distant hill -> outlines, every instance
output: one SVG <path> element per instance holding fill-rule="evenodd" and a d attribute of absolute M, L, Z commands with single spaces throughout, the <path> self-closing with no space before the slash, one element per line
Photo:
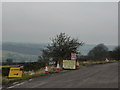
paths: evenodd
<path fill-rule="evenodd" d="M 96 45 L 84 44 L 84 45 L 79 47 L 78 49 L 82 55 L 87 55 L 89 51 L 93 49 Z M 107 46 L 109 51 L 111 51 L 117 46 L 111 45 L 105 45 Z"/>
<path fill-rule="evenodd" d="M 2 60 L 4 61 L 8 58 L 12 58 L 13 60 L 17 62 L 24 61 L 37 61 L 39 55 L 40 56 L 42 54 L 41 50 L 45 48 L 48 44 L 43 43 L 39 44 L 24 43 L 15 43 L 5 42 L 7 43 L 3 43 L 2 46 L 2 52 L 3 50 L 2 56 Z M 78 49 L 82 55 L 87 55 L 87 54 L 90 50 L 96 46 L 97 45 L 93 45 L 85 44 L 84 45 L 79 47 Z M 108 45 L 107 46 L 109 50 L 113 50 L 116 46 Z M 0 52 L 1 54 L 1 50 Z"/>
<path fill-rule="evenodd" d="M 7 58 L 9 58 L 13 59 L 14 62 L 23 62 L 30 61 L 28 62 L 37 61 L 38 60 L 38 56 L 36 55 L 23 54 L 21 53 L 9 51 L 3 50 L 2 52 L 2 56 L 3 60 L 1 61 L 5 62 Z M 0 50 L 0 52 L 1 52 L 1 51 Z"/>
<path fill-rule="evenodd" d="M 10 42 L 6 42 L 2 44 L 2 61 L 4 61 L 8 58 L 12 58 L 13 60 L 13 61 L 17 62 L 26 61 L 37 61 L 38 59 L 38 55 L 39 57 L 42 53 L 42 51 L 41 50 L 45 48 L 45 44 L 38 44 L 24 43 L 16 43 Z"/>
<path fill-rule="evenodd" d="M 45 47 L 45 44 L 37 44 L 23 43 L 3 43 L 2 46 L 2 50 L 13 51 L 11 52 L 16 52 L 24 54 L 36 55 L 40 55 L 41 54 L 41 50 Z"/>

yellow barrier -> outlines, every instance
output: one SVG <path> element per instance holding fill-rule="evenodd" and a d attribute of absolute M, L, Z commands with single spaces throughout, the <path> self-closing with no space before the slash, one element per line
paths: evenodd
<path fill-rule="evenodd" d="M 24 72 L 20 71 L 20 67 L 11 67 L 9 73 L 8 77 L 22 77 L 22 73 Z"/>

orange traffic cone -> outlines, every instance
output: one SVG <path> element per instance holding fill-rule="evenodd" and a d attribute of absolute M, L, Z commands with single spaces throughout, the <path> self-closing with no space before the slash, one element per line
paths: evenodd
<path fill-rule="evenodd" d="M 79 69 L 80 67 L 78 60 L 76 62 L 76 69 Z"/>
<path fill-rule="evenodd" d="M 59 72 L 60 71 L 60 67 L 59 62 L 58 60 L 57 65 L 56 71 Z"/>
<path fill-rule="evenodd" d="M 45 67 L 45 74 L 48 74 L 48 64 L 46 64 Z"/>

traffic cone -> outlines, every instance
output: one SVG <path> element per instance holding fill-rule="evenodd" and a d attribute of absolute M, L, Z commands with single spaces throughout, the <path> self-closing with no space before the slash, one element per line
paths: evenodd
<path fill-rule="evenodd" d="M 78 60 L 76 62 L 76 69 L 79 69 L 80 67 Z"/>
<path fill-rule="evenodd" d="M 60 67 L 59 62 L 58 60 L 57 65 L 56 71 L 59 72 L 60 71 Z"/>
<path fill-rule="evenodd" d="M 45 74 L 48 74 L 48 64 L 46 64 L 45 67 Z"/>

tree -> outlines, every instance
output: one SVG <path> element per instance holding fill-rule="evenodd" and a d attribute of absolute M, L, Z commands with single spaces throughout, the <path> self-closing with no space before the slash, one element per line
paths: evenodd
<path fill-rule="evenodd" d="M 38 58 L 37 62 L 42 62 L 43 60 L 42 56 L 38 56 Z"/>
<path fill-rule="evenodd" d="M 93 49 L 89 51 L 88 56 L 89 57 L 92 59 L 103 59 L 108 57 L 108 48 L 103 44 L 98 44 L 98 45 L 93 48 Z"/>
<path fill-rule="evenodd" d="M 44 60 L 49 60 L 51 58 L 54 60 L 62 60 L 68 58 L 70 58 L 72 52 L 76 52 L 78 47 L 82 45 L 83 43 L 84 42 L 79 42 L 78 39 L 76 39 L 72 38 L 64 33 L 60 33 L 59 35 L 56 35 L 56 37 L 51 39 L 52 43 L 50 44 L 48 44 L 47 48 L 42 51 L 42 53 L 43 51 L 42 56 Z"/>
<path fill-rule="evenodd" d="M 112 52 L 111 50 L 109 53 L 110 58 L 112 58 L 116 60 L 120 60 L 120 46 L 116 47 Z"/>

